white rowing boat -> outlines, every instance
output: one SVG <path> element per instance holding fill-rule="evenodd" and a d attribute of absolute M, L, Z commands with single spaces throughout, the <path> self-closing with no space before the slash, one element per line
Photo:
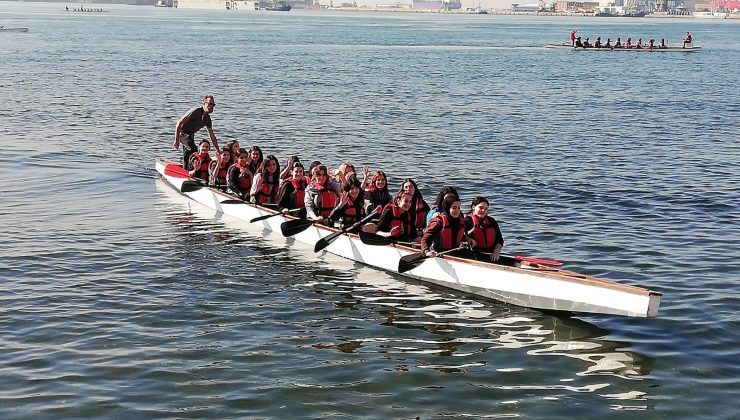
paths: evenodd
<path fill-rule="evenodd" d="M 629 52 L 697 52 L 702 50 L 702 47 L 698 46 L 686 47 L 686 48 L 675 46 L 671 46 L 664 48 L 655 48 L 651 49 L 644 47 L 640 49 L 634 48 L 606 48 L 604 47 L 600 48 L 590 47 L 586 48 L 578 47 L 574 47 L 569 43 L 563 43 L 559 44 L 546 44 L 544 48 L 552 49 L 595 52 L 622 52 L 620 51 Z"/>
<path fill-rule="evenodd" d="M 430 283 L 483 297 L 530 308 L 559 311 L 608 314 L 638 317 L 656 317 L 662 296 L 659 292 L 580 274 L 533 262 L 526 257 L 511 267 L 459 258 L 447 255 L 428 259 L 409 271 L 399 273 L 399 265 L 402 257 L 419 253 L 418 249 L 401 245 L 376 246 L 364 243 L 354 234 L 336 234 L 338 230 L 324 226 L 312 225 L 294 235 L 295 240 L 313 246 L 321 241 L 325 243 L 331 235 L 333 240 L 324 248 L 327 252 L 377 268 Z M 246 222 L 258 217 L 276 214 L 273 210 L 249 204 L 216 189 L 204 186 L 198 181 L 184 176 L 182 167 L 172 161 L 156 160 L 156 170 L 167 183 L 194 201 L 227 215 Z M 265 229 L 280 233 L 283 222 L 295 220 L 293 216 L 277 215 L 257 222 Z"/>
<path fill-rule="evenodd" d="M 25 27 L 11 27 L 13 28 L 0 27 L 0 32 L 28 32 L 29 30 L 29 28 Z"/>

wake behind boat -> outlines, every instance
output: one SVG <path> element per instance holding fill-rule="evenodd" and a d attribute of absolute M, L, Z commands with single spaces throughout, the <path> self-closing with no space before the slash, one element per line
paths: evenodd
<path fill-rule="evenodd" d="M 599 48 L 595 47 L 574 47 L 569 43 L 560 43 L 558 44 L 546 44 L 544 48 L 552 49 L 595 52 L 621 52 L 619 51 L 628 52 L 697 52 L 702 50 L 702 47 L 698 46 L 686 47 L 686 48 L 674 46 L 672 48 L 671 46 L 663 48 L 645 48 L 647 47 L 639 48 L 625 48 L 603 47 Z"/>
<path fill-rule="evenodd" d="M 259 223 L 264 229 L 292 236 L 298 241 L 339 256 L 380 269 L 415 279 L 486 298 L 535 309 L 575 312 L 609 314 L 637 317 L 656 317 L 660 305 L 661 293 L 634 286 L 621 284 L 544 265 L 556 263 L 529 257 L 511 258 L 513 266 L 508 266 L 459 258 L 448 255 L 418 259 L 419 249 L 398 244 L 380 245 L 363 242 L 358 235 L 346 233 L 326 226 L 310 224 L 267 208 L 251 204 L 216 189 L 203 185 L 202 181 L 189 177 L 180 165 L 166 160 L 156 160 L 156 171 L 171 187 L 200 204 L 242 221 Z M 297 231 L 287 230 L 283 222 L 304 223 L 305 229 Z"/>

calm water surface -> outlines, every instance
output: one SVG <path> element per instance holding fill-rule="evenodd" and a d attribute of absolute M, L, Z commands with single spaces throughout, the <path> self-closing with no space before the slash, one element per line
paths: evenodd
<path fill-rule="evenodd" d="M 560 418 L 631 417 L 664 418 L 733 417 L 737 412 L 739 326 L 740 184 L 739 109 L 740 21 L 555 18 L 374 13 L 304 12 L 243 14 L 104 5 L 105 14 L 65 13 L 62 4 L 0 3 L 0 25 L 31 27 L 29 33 L 0 33 L 0 143 L 2 242 L 0 253 L 0 418 L 134 417 L 139 418 L 309 417 L 442 418 L 518 417 Z M 658 318 L 646 320 L 604 316 L 565 317 L 477 299 L 420 284 L 326 255 L 191 204 L 155 178 L 153 159 L 179 156 L 170 146 L 177 118 L 207 92 L 217 97 L 214 127 L 221 143 L 235 138 L 245 146 L 257 144 L 283 161 L 291 154 L 335 164 L 343 160 L 387 170 L 395 187 L 403 177 L 414 177 L 430 200 L 443 185 L 456 185 L 466 201 L 479 194 L 491 198 L 510 252 L 563 259 L 569 269 L 662 291 L 665 297 Z M 543 43 L 563 40 L 573 26 L 587 36 L 662 38 L 675 45 L 687 29 L 706 50 L 698 54 L 599 54 L 544 50 Z"/>

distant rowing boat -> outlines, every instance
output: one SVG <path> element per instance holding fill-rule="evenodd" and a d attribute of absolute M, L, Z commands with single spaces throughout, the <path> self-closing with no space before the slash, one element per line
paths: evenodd
<path fill-rule="evenodd" d="M 24 27 L 10 28 L 0 27 L 0 31 L 5 32 L 28 32 L 30 28 Z"/>
<path fill-rule="evenodd" d="M 544 48 L 553 49 L 579 51 L 618 52 L 618 51 L 633 52 L 697 52 L 702 50 L 702 47 L 698 46 L 688 47 L 685 48 L 679 47 L 654 48 L 652 49 L 644 47 L 639 49 L 634 47 L 630 48 L 612 48 L 614 47 L 606 48 L 604 47 L 600 48 L 590 47 L 586 48 L 580 47 L 574 47 L 567 43 L 562 43 L 560 44 L 546 44 Z"/>
<path fill-rule="evenodd" d="M 156 160 L 156 171 L 173 188 L 194 201 L 245 222 L 257 222 L 266 230 L 282 232 L 284 236 L 293 236 L 295 240 L 350 260 L 415 279 L 491 299 L 531 308 L 560 311 L 622 315 L 636 317 L 656 317 L 660 303 L 661 293 L 630 285 L 622 284 L 548 266 L 559 262 L 534 257 L 506 256 L 511 265 L 503 265 L 460 258 L 448 255 L 428 258 L 420 255 L 417 248 L 402 245 L 370 243 L 355 235 L 281 214 L 273 210 L 247 203 L 190 177 L 181 166 L 167 160 Z M 288 232 L 287 224 L 297 223 L 302 229 Z"/>

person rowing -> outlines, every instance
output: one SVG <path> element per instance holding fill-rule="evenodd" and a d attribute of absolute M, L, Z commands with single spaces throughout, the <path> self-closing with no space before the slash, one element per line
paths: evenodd
<path fill-rule="evenodd" d="M 227 173 L 229 168 L 230 153 L 229 148 L 223 147 L 216 153 L 216 159 L 210 163 L 209 170 L 209 184 L 215 186 L 226 186 Z"/>
<path fill-rule="evenodd" d="M 208 140 L 204 140 L 199 144 L 198 151 L 190 156 L 188 168 L 192 168 L 188 172 L 191 177 L 199 178 L 207 182 L 209 179 L 209 168 L 212 160 L 209 154 L 210 144 Z"/>
<path fill-rule="evenodd" d="M 300 158 L 296 155 L 292 155 L 294 156 L 289 157 L 284 167 L 280 174 L 281 186 L 285 180 L 291 178 L 293 169 L 295 163 L 300 163 Z M 303 168 L 302 163 L 301 166 Z"/>
<path fill-rule="evenodd" d="M 310 180 L 305 176 L 304 167 L 299 161 L 295 161 L 292 165 L 291 177 L 282 181 L 278 194 L 278 210 L 284 213 L 291 209 L 305 208 L 305 192 Z M 305 218 L 305 210 L 296 216 L 301 218 Z"/>
<path fill-rule="evenodd" d="M 371 209 L 374 209 L 379 206 L 386 206 L 392 199 L 387 186 L 387 179 L 386 174 L 382 171 L 376 171 L 370 180 L 369 184 L 365 190 L 365 199 L 369 202 L 366 206 L 366 213 L 370 213 Z"/>
<path fill-rule="evenodd" d="M 632 41 L 630 37 L 628 37 L 627 41 L 625 43 L 624 48 L 629 49 L 630 49 L 634 46 L 632 46 Z"/>
<path fill-rule="evenodd" d="M 338 228 L 343 229 L 349 227 L 364 218 L 365 214 L 363 190 L 362 191 L 360 182 L 354 176 L 350 176 L 345 182 L 339 197 L 339 202 L 329 215 L 329 220 L 335 224 Z M 349 230 L 352 234 L 360 230 L 359 226 L 353 230 Z"/>
<path fill-rule="evenodd" d="M 446 195 L 452 193 L 450 194 L 458 195 L 458 194 L 455 188 L 451 186 L 444 186 L 440 191 L 435 199 L 434 204 L 432 208 L 428 213 L 426 217 L 426 225 L 428 225 L 436 214 L 444 211 L 443 204 L 443 200 Z"/>
<path fill-rule="evenodd" d="M 643 45 L 641 37 L 640 39 L 639 37 L 637 43 L 635 47 L 637 49 L 643 49 L 644 45 Z"/>
<path fill-rule="evenodd" d="M 404 192 L 412 195 L 412 203 L 409 212 L 411 217 L 412 231 L 418 234 L 427 226 L 426 217 L 430 210 L 430 206 L 425 202 L 421 193 L 419 190 L 417 185 L 413 179 L 407 177 L 402 184 L 399 193 Z"/>
<path fill-rule="evenodd" d="M 665 43 L 665 39 L 661 39 L 661 41 L 658 47 L 660 49 L 664 49 L 668 48 L 667 44 Z"/>
<path fill-rule="evenodd" d="M 614 48 L 621 48 L 623 47 L 620 36 L 615 40 Z"/>
<path fill-rule="evenodd" d="M 250 170 L 253 174 L 257 174 L 258 170 L 264 159 L 263 157 L 263 153 L 260 147 L 256 146 L 252 146 L 249 150 L 250 157 L 249 159 L 248 166 Z"/>
<path fill-rule="evenodd" d="M 651 39 L 649 40 L 648 49 L 652 50 L 655 49 L 655 39 Z"/>
<path fill-rule="evenodd" d="M 236 195 L 243 200 L 249 201 L 250 197 L 250 192 L 253 181 L 253 176 L 248 167 L 249 154 L 245 149 L 241 148 L 238 152 L 236 163 L 228 168 L 226 184 L 229 192 Z"/>
<path fill-rule="evenodd" d="M 318 223 L 329 224 L 328 218 L 332 211 L 338 203 L 338 197 L 331 185 L 326 166 L 319 165 L 313 168 L 312 173 L 311 183 L 306 190 L 304 201 L 307 213 L 307 218 Z"/>
<path fill-rule="evenodd" d="M 474 199 L 471 204 L 471 212 L 464 218 L 465 230 L 468 236 L 473 238 L 475 242 L 473 250 L 477 257 L 486 252 L 485 259 L 492 261 L 498 261 L 500 251 L 504 244 L 503 237 L 499 226 L 496 220 L 492 217 L 488 215 L 489 203 L 487 199 L 479 196 Z"/>
<path fill-rule="evenodd" d="M 406 192 L 401 191 L 393 198 L 389 204 L 384 207 L 376 224 L 368 224 L 363 227 L 363 231 L 394 239 L 401 242 L 419 242 L 420 238 L 414 230 L 409 211 L 413 201 L 413 196 Z"/>
<path fill-rule="evenodd" d="M 230 167 L 235 164 L 239 155 L 240 149 L 239 141 L 233 140 L 226 142 L 226 147 L 227 147 L 231 154 L 231 159 L 229 163 L 229 167 Z"/>
<path fill-rule="evenodd" d="M 597 37 L 594 43 L 593 47 L 598 48 L 602 48 L 603 46 L 602 47 L 601 37 Z"/>
<path fill-rule="evenodd" d="M 681 48 L 687 48 L 687 45 L 690 49 L 692 47 L 692 43 L 693 39 L 692 35 L 687 31 L 683 41 L 683 47 Z"/>
<path fill-rule="evenodd" d="M 613 48 L 611 39 L 609 38 L 607 38 L 607 40 L 605 44 L 604 43 L 604 48 Z"/>
<path fill-rule="evenodd" d="M 342 191 L 343 187 L 346 183 L 350 182 L 350 178 L 356 178 L 355 168 L 353 164 L 345 160 L 336 170 L 329 170 L 329 175 L 332 180 L 337 183 L 336 187 L 338 192 Z"/>
<path fill-rule="evenodd" d="M 270 154 L 265 157 L 255 173 L 251 191 L 252 200 L 257 204 L 261 205 L 266 203 L 273 204 L 277 204 L 277 195 L 280 183 L 279 176 L 280 173 L 279 164 L 276 157 Z"/>
<path fill-rule="evenodd" d="M 575 41 L 574 47 L 575 46 L 577 48 L 584 48 L 584 45 L 581 39 L 581 37 L 577 37 Z"/>
<path fill-rule="evenodd" d="M 424 231 L 421 241 L 421 252 L 430 257 L 434 257 L 439 253 L 455 249 L 460 247 L 466 234 L 464 220 L 461 214 L 461 205 L 459 197 L 455 194 L 447 194 L 442 201 L 444 211 L 436 214 Z M 468 240 L 469 244 L 475 246 L 475 241 Z"/>

